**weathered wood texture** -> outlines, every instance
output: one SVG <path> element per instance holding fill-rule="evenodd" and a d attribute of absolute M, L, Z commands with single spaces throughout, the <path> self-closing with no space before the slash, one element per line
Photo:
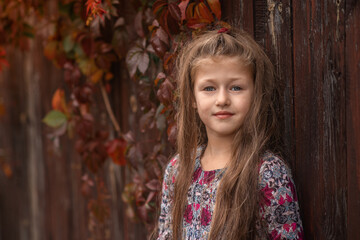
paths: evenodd
<path fill-rule="evenodd" d="M 294 89 L 295 125 L 296 146 L 295 150 L 297 181 L 299 189 L 305 230 L 308 237 L 319 239 L 346 239 L 347 198 L 346 161 L 346 124 L 344 47 L 345 43 L 344 20 L 344 2 L 338 1 L 294 1 L 293 12 Z"/>
<path fill-rule="evenodd" d="M 359 239 L 359 235 L 360 231 L 359 227 L 360 217 L 360 123 L 360 42 L 360 2 L 355 0 L 346 2 L 345 10 L 345 29 L 346 33 L 345 52 L 346 100 L 346 124 L 347 136 L 346 140 L 347 144 L 347 188 L 348 192 L 347 217 L 347 233 L 348 239 Z"/>
<path fill-rule="evenodd" d="M 355 0 L 342 1 L 310 0 L 303 1 L 277 0 L 231 0 L 222 2 L 224 19 L 250 32 L 263 47 L 275 65 L 279 78 L 284 84 L 284 137 L 287 149 L 292 155 L 290 161 L 297 186 L 306 239 L 358 239 L 359 231 L 357 226 L 360 221 L 360 62 L 360 2 Z M 0 119 L 0 157 L 11 164 L 14 174 L 9 180 L 0 172 L 0 240 L 87 239 L 88 235 L 86 200 L 80 193 L 82 170 L 79 157 L 73 148 L 74 143 L 65 137 L 61 139 L 61 149 L 56 148 L 46 135 L 48 130 L 40 120 L 50 109 L 51 96 L 56 89 L 64 85 L 62 73 L 43 57 L 41 38 L 32 43 L 30 52 L 24 53 L 9 49 L 11 68 L 0 75 L 0 101 L 4 103 L 7 111 Z M 125 206 L 120 199 L 126 176 L 125 170 L 110 163 L 105 166 L 106 181 L 111 197 L 110 239 L 145 239 L 145 227 L 129 222 L 124 213 Z M 137 93 L 134 85 L 120 67 L 116 69 L 117 80 L 114 84 L 111 99 L 112 105 L 124 131 L 138 129 L 137 116 L 131 112 L 129 101 L 131 93 Z M 99 106 L 99 112 L 103 111 L 103 106 Z"/>
<path fill-rule="evenodd" d="M 292 156 L 290 160 L 298 191 L 306 239 L 358 239 L 358 231 L 356 225 L 360 220 L 359 170 L 360 162 L 359 149 L 360 131 L 357 123 L 360 119 L 359 112 L 359 79 L 360 75 L 359 50 L 360 39 L 359 26 L 359 13 L 360 5 L 358 1 L 294 1 L 252 0 L 253 6 L 249 9 L 253 14 L 253 29 L 249 31 L 264 48 L 275 65 L 279 78 L 285 83 L 284 100 L 284 136 L 287 147 Z M 236 6 L 244 6 L 235 1 L 224 7 L 226 16 L 239 22 L 246 22 L 244 14 L 247 10 L 235 11 Z M 242 23 L 237 25 L 243 27 Z"/>

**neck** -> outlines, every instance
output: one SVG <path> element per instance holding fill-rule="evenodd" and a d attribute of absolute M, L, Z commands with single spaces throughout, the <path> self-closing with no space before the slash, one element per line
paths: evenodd
<path fill-rule="evenodd" d="M 232 148 L 233 138 L 232 136 L 226 137 L 212 136 L 208 136 L 208 143 L 201 161 L 203 169 L 207 171 L 209 170 L 220 169 L 226 167 L 226 166 L 231 159 L 232 155 Z"/>

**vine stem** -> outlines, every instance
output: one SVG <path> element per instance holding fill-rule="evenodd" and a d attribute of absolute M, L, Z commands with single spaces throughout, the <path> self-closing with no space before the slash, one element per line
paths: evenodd
<path fill-rule="evenodd" d="M 115 129 L 119 136 L 121 136 L 121 129 L 116 119 L 110 103 L 109 98 L 104 85 L 102 81 L 100 81 L 100 84 L 102 96 L 104 100 L 105 106 L 108 113 L 111 121 Z"/>

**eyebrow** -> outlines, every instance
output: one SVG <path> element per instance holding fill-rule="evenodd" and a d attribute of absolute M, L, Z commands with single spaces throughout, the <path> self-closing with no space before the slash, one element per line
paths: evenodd
<path fill-rule="evenodd" d="M 226 81 L 231 82 L 241 80 L 241 81 L 246 80 L 242 77 L 236 77 L 232 78 L 226 79 Z M 211 78 L 204 78 L 201 80 L 205 83 L 209 82 L 212 83 L 216 83 L 215 79 Z"/>

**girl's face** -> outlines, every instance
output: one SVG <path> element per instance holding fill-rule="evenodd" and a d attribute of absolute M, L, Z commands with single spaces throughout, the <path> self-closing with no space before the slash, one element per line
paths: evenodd
<path fill-rule="evenodd" d="M 207 58 L 200 61 L 199 65 L 196 69 L 194 76 L 194 87 L 195 103 L 199 116 L 206 128 L 208 139 L 213 136 L 224 137 L 234 136 L 236 132 L 243 123 L 246 116 L 249 111 L 252 101 L 254 93 L 254 83 L 252 71 L 250 66 L 245 66 L 239 58 L 233 57 L 222 56 L 214 58 Z"/>

